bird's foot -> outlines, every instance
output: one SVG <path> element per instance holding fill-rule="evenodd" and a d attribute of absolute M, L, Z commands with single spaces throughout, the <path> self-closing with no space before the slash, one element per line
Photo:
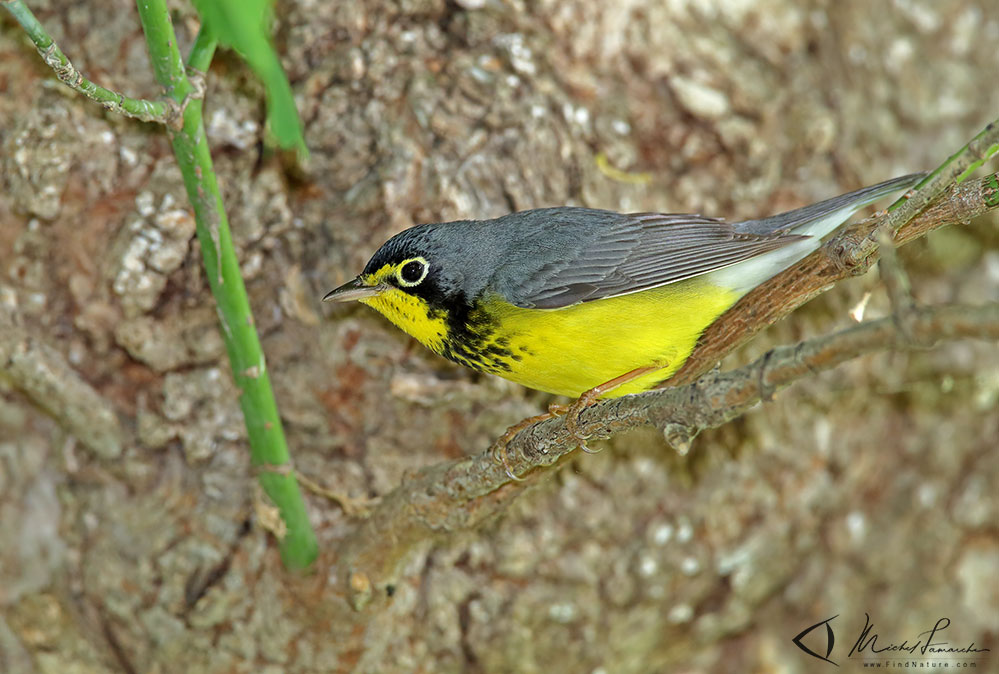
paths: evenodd
<path fill-rule="evenodd" d="M 592 454 L 600 451 L 590 449 L 586 442 L 593 436 L 579 431 L 580 415 L 583 410 L 597 401 L 602 392 L 596 389 L 592 389 L 583 393 L 579 398 L 569 405 L 551 404 L 548 409 L 550 416 L 564 416 L 566 429 L 571 438 L 577 442 L 579 447 L 583 452 Z"/>
<path fill-rule="evenodd" d="M 506 475 L 515 481 L 523 481 L 523 478 L 518 477 L 513 471 L 509 461 L 508 447 L 511 441 L 522 431 L 536 423 L 551 418 L 556 415 L 550 411 L 546 413 L 529 417 L 509 427 L 493 444 L 490 450 L 495 461 L 504 467 Z"/>
<path fill-rule="evenodd" d="M 600 450 L 592 450 L 585 443 L 593 436 L 580 431 L 580 415 L 584 409 L 596 403 L 602 396 L 613 391 L 623 385 L 652 372 L 662 369 L 665 365 L 659 365 L 637 368 L 586 391 L 581 394 L 578 399 L 568 406 L 554 405 L 549 407 L 549 412 L 556 414 L 565 414 L 566 430 L 574 440 L 578 441 L 580 449 L 587 453 L 596 453 Z"/>
<path fill-rule="evenodd" d="M 546 413 L 527 418 L 509 427 L 504 434 L 494 442 L 490 450 L 495 461 L 503 466 L 508 477 L 516 481 L 523 481 L 513 472 L 508 451 L 509 444 L 520 432 L 537 423 L 558 416 L 565 416 L 566 429 L 572 439 L 576 441 L 580 449 L 587 453 L 596 453 L 600 450 L 591 450 L 586 443 L 592 436 L 580 431 L 580 415 L 583 410 L 597 402 L 600 397 L 637 378 L 664 368 L 664 363 L 652 366 L 637 368 L 582 393 L 579 398 L 569 405 L 550 404 Z"/>

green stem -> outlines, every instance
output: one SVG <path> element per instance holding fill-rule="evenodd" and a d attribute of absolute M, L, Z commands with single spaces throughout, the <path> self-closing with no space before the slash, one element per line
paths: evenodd
<path fill-rule="evenodd" d="M 52 68 L 59 80 L 71 88 L 102 104 L 106 109 L 148 122 L 169 123 L 174 115 L 174 111 L 164 102 L 130 98 L 116 92 L 97 85 L 84 77 L 73 65 L 50 36 L 28 7 L 20 0 L 3 0 L 2 4 L 18 22 L 35 45 L 47 65 Z"/>
<path fill-rule="evenodd" d="M 903 197 L 888 208 L 889 214 L 884 219 L 880 227 L 893 233 L 897 232 L 903 225 L 914 217 L 952 185 L 961 183 L 999 151 L 999 120 L 995 120 L 990 123 L 975 137 L 916 185 L 911 198 Z"/>
<path fill-rule="evenodd" d="M 188 55 L 187 62 L 187 67 L 201 73 L 207 72 L 213 57 L 217 44 L 217 40 L 203 24 L 199 31 Z"/>
<path fill-rule="evenodd" d="M 218 305 L 222 331 L 236 384 L 241 391 L 240 402 L 247 430 L 252 462 L 263 490 L 278 508 L 287 531 L 279 544 L 282 558 L 288 568 L 305 568 L 316 558 L 317 545 L 293 471 L 277 408 L 232 241 L 225 211 L 213 167 L 202 118 L 202 100 L 190 97 L 193 87 L 187 76 L 164 0 L 138 0 L 137 5 L 156 77 L 171 99 L 184 109 L 180 130 L 168 129 L 189 198 L 193 205 L 208 283 Z M 214 40 L 200 33 L 193 52 L 198 65 L 205 65 Z"/>

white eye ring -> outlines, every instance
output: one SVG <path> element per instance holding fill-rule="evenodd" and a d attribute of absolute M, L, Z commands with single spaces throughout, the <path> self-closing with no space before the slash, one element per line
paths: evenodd
<path fill-rule="evenodd" d="M 395 275 L 397 280 L 402 287 L 413 287 L 419 285 L 425 278 L 429 270 L 429 265 L 425 259 L 421 257 L 415 257 L 404 261 L 397 267 Z M 410 278 L 405 278 L 407 268 L 412 271 L 415 271 L 414 263 L 419 265 L 420 273 L 418 277 L 413 274 L 409 274 Z"/>

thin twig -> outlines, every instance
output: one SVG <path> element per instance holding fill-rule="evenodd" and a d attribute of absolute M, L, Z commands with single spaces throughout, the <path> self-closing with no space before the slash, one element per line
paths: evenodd
<path fill-rule="evenodd" d="M 376 504 L 380 501 L 380 497 L 352 497 L 342 492 L 324 487 L 317 481 L 310 478 L 300 471 L 297 471 L 297 479 L 302 486 L 310 491 L 339 505 L 346 515 L 353 517 L 365 517 Z"/>
<path fill-rule="evenodd" d="M 889 231 L 885 229 L 880 229 L 875 233 L 879 245 L 880 259 L 878 265 L 879 274 L 887 294 L 894 318 L 900 331 L 905 334 L 909 334 L 909 321 L 912 311 L 915 306 L 915 301 L 911 291 L 911 283 L 899 257 L 896 246 Z"/>
<path fill-rule="evenodd" d="M 132 98 L 98 85 L 86 78 L 77 70 L 22 0 L 4 0 L 0 3 L 15 18 L 35 45 L 44 62 L 52 69 L 59 80 L 69 87 L 95 101 L 99 102 L 108 110 L 144 121 L 165 124 L 170 124 L 176 115 L 175 109 L 166 101 L 154 101 Z"/>

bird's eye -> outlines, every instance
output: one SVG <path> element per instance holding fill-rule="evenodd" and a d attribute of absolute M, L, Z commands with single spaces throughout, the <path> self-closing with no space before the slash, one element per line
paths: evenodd
<path fill-rule="evenodd" d="M 405 262 L 399 267 L 396 273 L 397 278 L 400 284 L 405 287 L 411 287 L 419 284 L 426 277 L 428 270 L 428 263 L 422 258 L 415 258 Z"/>

